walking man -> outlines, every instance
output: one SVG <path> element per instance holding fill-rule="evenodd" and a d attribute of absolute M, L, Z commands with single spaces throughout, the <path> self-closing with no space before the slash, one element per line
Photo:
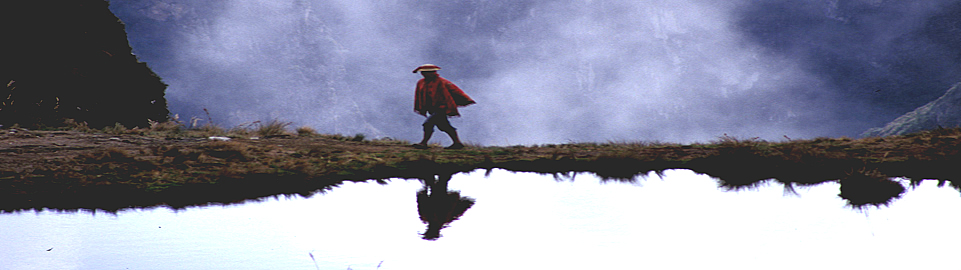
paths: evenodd
<path fill-rule="evenodd" d="M 420 149 L 428 149 L 427 144 L 434 131 L 434 127 L 448 134 L 454 143 L 444 149 L 460 149 L 464 147 L 455 129 L 448 121 L 448 117 L 459 116 L 458 107 L 477 103 L 454 84 L 438 75 L 436 71 L 442 69 L 435 65 L 429 64 L 425 64 L 416 68 L 413 73 L 420 72 L 423 78 L 417 82 L 414 109 L 417 113 L 427 117 L 423 125 L 424 130 L 423 139 L 420 143 L 411 146 Z"/>

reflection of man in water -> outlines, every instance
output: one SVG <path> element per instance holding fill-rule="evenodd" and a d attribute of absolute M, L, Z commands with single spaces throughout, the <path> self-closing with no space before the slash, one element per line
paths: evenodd
<path fill-rule="evenodd" d="M 427 230 L 423 234 L 423 239 L 430 240 L 437 240 L 440 236 L 440 230 L 446 227 L 448 224 L 462 216 L 474 203 L 474 199 L 467 197 L 461 197 L 458 191 L 447 192 L 447 186 L 452 174 L 438 174 L 436 181 L 433 176 L 423 179 L 425 187 L 417 193 L 418 212 L 422 221 L 428 224 Z"/>
<path fill-rule="evenodd" d="M 454 143 L 445 149 L 462 149 L 464 146 L 460 140 L 455 128 L 450 125 L 448 117 L 455 116 L 459 116 L 457 106 L 465 106 L 476 103 L 453 83 L 439 76 L 436 72 L 441 68 L 431 64 L 426 64 L 418 67 L 413 71 L 415 73 L 420 72 L 424 78 L 418 81 L 415 93 L 415 103 L 414 110 L 428 119 L 423 123 L 424 133 L 423 140 L 419 143 L 412 146 L 416 148 L 423 149 L 428 148 L 427 144 L 434 131 L 434 126 L 448 134 Z"/>

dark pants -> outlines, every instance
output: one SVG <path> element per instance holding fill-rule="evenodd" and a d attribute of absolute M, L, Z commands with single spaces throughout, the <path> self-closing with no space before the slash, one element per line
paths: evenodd
<path fill-rule="evenodd" d="M 441 113 L 439 114 L 430 114 L 427 118 L 423 124 L 425 132 L 432 132 L 435 126 L 440 130 L 449 133 L 457 130 L 450 123 L 446 115 Z"/>

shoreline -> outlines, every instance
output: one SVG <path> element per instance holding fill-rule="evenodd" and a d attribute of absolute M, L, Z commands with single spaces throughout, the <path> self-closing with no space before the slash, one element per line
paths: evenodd
<path fill-rule="evenodd" d="M 898 136 L 856 139 L 842 138 L 823 138 L 774 142 L 724 137 L 710 144 L 584 143 L 531 146 L 490 147 L 470 147 L 459 150 L 445 150 L 439 147 L 424 150 L 411 148 L 408 142 L 392 140 L 363 140 L 362 136 L 351 137 L 312 134 L 277 134 L 256 139 L 250 137 L 212 140 L 204 136 L 160 136 L 140 130 L 112 133 L 84 131 L 43 131 L 12 129 L 0 136 L 0 212 L 45 209 L 97 209 L 112 211 L 128 208 L 165 205 L 175 209 L 213 203 L 229 204 L 264 197 L 295 194 L 308 197 L 320 190 L 330 189 L 344 182 L 383 181 L 390 178 L 417 179 L 439 174 L 453 174 L 481 169 L 503 169 L 515 172 L 532 172 L 546 174 L 593 173 L 606 180 L 634 181 L 637 176 L 669 169 L 687 169 L 716 178 L 723 189 L 732 190 L 750 188 L 767 180 L 777 181 L 788 188 L 837 181 L 842 184 L 840 196 L 856 207 L 886 205 L 906 191 L 903 185 L 890 178 L 905 177 L 914 185 L 923 180 L 935 180 L 961 191 L 961 172 L 955 165 L 961 160 L 961 129 L 945 129 Z"/>

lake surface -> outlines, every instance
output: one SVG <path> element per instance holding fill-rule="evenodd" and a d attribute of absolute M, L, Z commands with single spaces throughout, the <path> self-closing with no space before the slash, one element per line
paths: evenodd
<path fill-rule="evenodd" d="M 350 183 L 310 198 L 274 198 L 237 205 L 197 207 L 176 211 L 167 208 L 133 209 L 114 214 L 99 212 L 58 213 L 51 211 L 0 214 L 0 269 L 461 269 L 821 269 L 825 268 L 880 269 L 941 269 L 957 267 L 953 245 L 961 240 L 961 199 L 958 192 L 929 180 L 886 207 L 857 211 L 838 196 L 838 183 L 797 189 L 798 195 L 786 195 L 781 185 L 764 185 L 755 190 L 727 192 L 718 189 L 714 179 L 685 170 L 669 170 L 661 177 L 653 174 L 635 183 L 604 182 L 586 173 L 560 182 L 551 176 L 495 170 L 485 177 L 485 171 L 454 175 L 448 188 L 476 201 L 460 218 L 441 231 L 442 237 L 434 241 L 420 239 L 427 226 L 419 219 L 416 193 L 424 186 L 417 180 L 391 179 L 387 185 L 372 183 Z"/>

